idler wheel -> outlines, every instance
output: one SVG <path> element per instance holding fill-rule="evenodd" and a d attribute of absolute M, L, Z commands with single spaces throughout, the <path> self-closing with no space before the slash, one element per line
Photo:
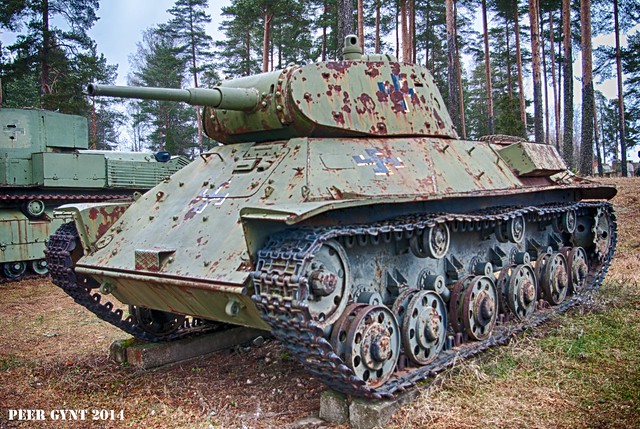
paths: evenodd
<path fill-rule="evenodd" d="M 340 317 L 346 306 L 350 291 L 350 277 L 347 257 L 344 249 L 336 240 L 329 240 L 322 245 L 307 268 L 306 276 L 310 291 L 308 299 L 308 307 L 311 315 L 322 329 L 332 324 Z"/>
<path fill-rule="evenodd" d="M 400 334 L 397 321 L 391 310 L 384 306 L 372 306 L 364 304 L 350 304 L 334 328 L 331 338 L 331 344 L 336 352 L 354 372 L 357 377 L 361 379 L 370 387 L 376 387 L 385 383 L 394 371 L 399 356 L 400 346 Z"/>
<path fill-rule="evenodd" d="M 435 259 L 441 259 L 448 253 L 450 244 L 450 231 L 448 225 L 445 223 L 439 223 L 424 230 L 422 234 L 413 236 L 410 241 L 410 247 L 415 256 L 423 258 L 429 257 Z"/>
<path fill-rule="evenodd" d="M 496 226 L 495 231 L 496 237 L 498 241 L 504 243 L 508 242 L 519 243 L 523 241 L 525 234 L 525 220 L 522 215 L 518 215 L 509 219 L 505 222 L 500 223 Z"/>
<path fill-rule="evenodd" d="M 182 326 L 185 320 L 185 316 L 173 313 L 138 306 L 130 305 L 129 308 L 129 312 L 134 320 L 135 324 L 144 331 L 157 337 L 162 337 L 170 335 Z"/>
<path fill-rule="evenodd" d="M 599 208 L 596 213 L 594 225 L 592 230 L 594 235 L 593 243 L 595 243 L 596 253 L 600 261 L 604 261 L 607 257 L 611 249 L 613 236 L 612 232 L 611 221 L 609 214 L 606 210 Z"/>
<path fill-rule="evenodd" d="M 29 262 L 29 268 L 35 273 L 39 275 L 43 275 L 47 274 L 49 270 L 48 267 L 47 262 L 44 258 L 39 260 L 34 260 Z"/>
<path fill-rule="evenodd" d="M 443 348 L 445 341 L 447 317 L 445 303 L 437 293 L 430 291 L 418 291 L 410 300 L 402 322 L 402 343 L 406 354 L 410 360 L 419 365 L 424 365 L 434 360 Z"/>
<path fill-rule="evenodd" d="M 537 298 L 537 283 L 535 273 L 532 267 L 526 263 L 518 266 L 512 271 L 508 285 L 507 302 L 508 306 L 511 311 L 518 319 L 523 320 L 534 312 Z"/>
<path fill-rule="evenodd" d="M 550 305 L 558 305 L 564 300 L 567 294 L 569 285 L 569 278 L 567 268 L 567 263 L 565 257 L 560 253 L 554 253 L 545 265 L 543 270 L 543 274 L 540 279 L 540 283 L 544 298 Z"/>
<path fill-rule="evenodd" d="M 462 310 L 462 320 L 465 331 L 470 338 L 478 341 L 483 340 L 489 337 L 495 325 L 497 317 L 498 293 L 495 285 L 492 279 L 487 276 L 476 276 L 467 287 L 464 294 Z"/>

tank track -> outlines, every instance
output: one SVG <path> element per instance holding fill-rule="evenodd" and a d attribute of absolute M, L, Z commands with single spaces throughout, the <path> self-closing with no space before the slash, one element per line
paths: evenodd
<path fill-rule="evenodd" d="M 253 299 L 262 314 L 263 319 L 271 326 L 273 334 L 295 358 L 301 362 L 309 372 L 334 390 L 353 396 L 379 399 L 389 398 L 446 369 L 463 359 L 469 358 L 497 346 L 507 344 L 514 335 L 544 323 L 555 314 L 561 313 L 578 304 L 593 290 L 599 286 L 607 271 L 615 249 L 616 241 L 616 230 L 615 217 L 611 204 L 604 202 L 581 202 L 572 204 L 522 208 L 513 208 L 478 212 L 470 214 L 440 214 L 406 217 L 386 222 L 363 226 L 346 226 L 307 228 L 287 231 L 270 239 L 267 245 L 259 252 L 256 270 L 253 275 L 256 292 Z M 443 222 L 454 222 L 466 229 L 493 227 L 497 222 L 521 215 L 530 220 L 547 221 L 559 217 L 568 210 L 576 210 L 578 215 L 604 209 L 610 215 L 612 236 L 608 254 L 591 253 L 591 266 L 586 285 L 581 294 L 570 296 L 558 306 L 547 308 L 543 306 L 522 322 L 513 321 L 496 325 L 491 336 L 482 341 L 468 342 L 441 352 L 435 360 L 422 367 L 399 368 L 385 384 L 375 388 L 365 385 L 334 351 L 321 328 L 313 320 L 307 304 L 308 282 L 304 274 L 307 266 L 325 241 L 335 238 L 368 235 L 372 237 L 387 235 L 389 240 L 393 235 L 409 237 L 416 231 Z"/>
<path fill-rule="evenodd" d="M 169 341 L 229 328 L 224 324 L 216 324 L 199 318 L 185 319 L 181 327 L 171 334 L 160 336 L 153 335 L 141 328 L 131 316 L 125 318 L 122 310 L 114 307 L 112 302 L 103 302 L 103 295 L 93 289 L 85 282 L 79 280 L 74 270 L 73 252 L 76 248 L 79 236 L 74 222 L 69 222 L 61 226 L 50 238 L 45 253 L 52 282 L 73 298 L 75 302 L 81 305 L 93 313 L 99 318 L 126 332 L 138 339 L 150 342 Z"/>
<path fill-rule="evenodd" d="M 57 194 L 4 194 L 0 195 L 0 201 L 26 201 L 30 200 L 61 201 L 83 201 L 94 202 L 124 199 L 131 199 L 131 194 L 107 194 L 103 195 L 83 194 Z"/>

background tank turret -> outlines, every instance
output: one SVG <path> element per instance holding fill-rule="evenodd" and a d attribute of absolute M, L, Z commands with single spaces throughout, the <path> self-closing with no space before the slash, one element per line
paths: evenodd
<path fill-rule="evenodd" d="M 361 56 L 355 36 L 348 36 L 345 60 L 290 67 L 278 71 L 227 81 L 210 91 L 91 87 L 89 93 L 178 99 L 205 105 L 203 124 L 208 135 L 222 143 L 139 199 L 117 220 L 102 219 L 103 230 L 93 227 L 95 210 L 85 206 L 64 206 L 59 213 L 74 215 L 74 223 L 65 224 L 51 239 L 47 252 L 54 282 L 100 317 L 139 338 L 150 340 L 172 339 L 201 328 L 200 320 L 269 329 L 307 369 L 333 388 L 357 396 L 388 397 L 454 362 L 508 340 L 513 333 L 538 324 L 554 313 L 578 302 L 579 294 L 601 281 L 612 257 L 616 240 L 615 216 L 607 200 L 615 195 L 615 189 L 572 175 L 553 146 L 506 138 L 490 138 L 479 141 L 460 141 L 428 69 L 383 55 Z M 130 308 L 130 318 L 95 295 L 110 294 Z"/>
<path fill-rule="evenodd" d="M 144 192 L 189 162 L 184 156 L 158 162 L 154 154 L 88 150 L 87 121 L 84 117 L 40 110 L 11 109 L 3 108 L 0 112 L 0 124 L 2 128 L 0 141 L 0 278 L 19 279 L 28 269 L 37 274 L 45 274 L 47 270 L 44 254 L 45 241 L 61 225 L 61 221 L 52 219 L 53 209 L 64 203 L 109 201 L 117 199 L 130 200 L 134 191 Z"/>

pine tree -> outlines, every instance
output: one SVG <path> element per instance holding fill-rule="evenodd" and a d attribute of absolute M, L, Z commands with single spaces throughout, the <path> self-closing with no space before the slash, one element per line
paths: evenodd
<path fill-rule="evenodd" d="M 542 96 L 541 81 L 541 71 L 540 36 L 539 13 L 539 5 L 537 0 L 529 0 L 529 10 L 531 37 L 532 65 L 533 77 L 534 123 L 534 127 L 535 141 L 541 143 L 545 141 L 544 135 L 543 122 Z"/>
<path fill-rule="evenodd" d="M 353 4 L 352 0 L 338 0 L 337 15 L 338 19 L 337 30 L 337 37 L 338 47 L 341 47 L 347 35 L 354 33 L 353 20 Z"/>
<path fill-rule="evenodd" d="M 448 72 L 447 76 L 448 88 L 448 102 L 447 104 L 449 112 L 454 124 L 459 131 L 461 127 L 460 105 L 461 101 L 459 96 L 458 79 L 458 64 L 456 50 L 454 4 L 454 0 L 446 0 L 446 16 L 447 54 Z"/>
<path fill-rule="evenodd" d="M 211 17 L 205 12 L 209 6 L 207 0 L 176 0 L 174 6 L 167 11 L 174 17 L 169 22 L 161 27 L 162 31 L 166 31 L 169 36 L 174 38 L 179 48 L 179 54 L 187 60 L 193 87 L 200 87 L 199 75 L 206 71 L 212 72 L 212 64 L 213 54 L 211 50 L 213 41 L 212 37 L 205 32 L 205 25 L 211 21 Z M 201 106 L 194 106 L 198 131 L 198 145 L 200 152 L 204 151 L 204 141 L 201 116 Z"/>
<path fill-rule="evenodd" d="M 107 64 L 106 58 L 97 52 L 95 43 L 88 35 L 88 31 L 97 19 L 98 0 L 5 0 L 0 5 L 0 27 L 19 33 L 15 43 L 4 47 L 0 61 L 0 79 L 2 83 L 2 102 L 5 106 L 18 108 L 35 107 L 88 116 L 90 130 L 95 130 L 89 137 L 93 147 L 109 148 L 115 143 L 117 122 L 97 123 L 102 116 L 116 117 L 112 101 L 99 101 L 95 109 L 82 94 L 86 83 L 94 81 L 113 83 L 116 75 L 116 67 Z"/>
<path fill-rule="evenodd" d="M 40 99 L 39 107 L 70 113 L 85 114 L 88 107 L 81 94 L 82 86 L 73 86 L 79 72 L 86 72 L 81 66 L 106 65 L 106 61 L 89 61 L 75 62 L 79 55 L 99 57 L 95 51 L 95 42 L 89 38 L 87 32 L 97 19 L 98 0 L 35 0 L 31 1 L 17 0 L 4 1 L 0 10 L 0 27 L 19 33 L 15 43 L 6 47 L 11 57 L 10 61 L 3 66 L 3 82 L 16 79 L 21 80 L 28 74 L 37 76 Z M 53 18 L 64 21 L 66 30 L 52 24 Z M 5 100 L 12 95 L 4 93 Z"/>
<path fill-rule="evenodd" d="M 223 16 L 228 17 L 221 24 L 219 29 L 225 34 L 226 39 L 215 42 L 215 55 L 221 67 L 222 73 L 230 78 L 255 74 L 261 72 L 261 60 L 258 64 L 259 56 L 256 52 L 262 37 L 260 21 L 260 12 L 253 0 L 234 0 L 230 6 L 221 8 Z M 259 39 L 255 34 L 260 34 Z"/>
<path fill-rule="evenodd" d="M 486 0 L 481 0 L 482 7 L 483 29 L 484 58 L 485 68 L 486 91 L 488 118 L 488 134 L 494 134 L 494 117 L 493 96 L 490 58 L 489 47 L 489 31 L 487 21 L 487 13 Z"/>
<path fill-rule="evenodd" d="M 582 115 L 581 140 L 579 170 L 582 175 L 592 175 L 593 154 L 594 98 L 592 71 L 591 7 L 591 0 L 581 0 L 580 9 L 581 35 L 582 65 Z M 626 173 L 626 163 L 623 157 L 623 169 Z"/>
<path fill-rule="evenodd" d="M 188 106 L 181 103 L 167 101 L 142 100 L 134 102 L 138 107 L 139 112 L 134 121 L 133 127 L 140 127 L 142 123 L 146 124 L 148 131 L 144 137 L 150 149 L 156 151 L 165 150 L 175 154 L 192 155 L 197 144 L 195 140 L 196 130 L 191 112 Z M 133 73 L 129 77 L 129 85 L 172 88 L 179 88 L 183 86 L 185 73 L 188 67 L 187 60 L 180 55 L 181 47 L 176 41 L 165 32 L 158 28 L 152 28 L 145 31 L 142 42 L 138 44 L 138 49 L 136 54 L 130 58 Z"/>
<path fill-rule="evenodd" d="M 575 164 L 574 157 L 573 134 L 573 89 L 572 48 L 571 25 L 571 0 L 563 0 L 562 7 L 563 37 L 563 43 L 564 53 L 563 57 L 564 95 L 563 138 L 562 155 L 569 168 L 573 168 Z"/>

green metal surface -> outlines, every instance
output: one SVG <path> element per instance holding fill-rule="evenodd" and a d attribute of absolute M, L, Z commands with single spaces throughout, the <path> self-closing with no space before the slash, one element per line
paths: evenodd
<path fill-rule="evenodd" d="M 32 260 L 43 259 L 43 250 L 46 242 L 51 234 L 63 223 L 62 219 L 49 220 L 53 214 L 51 209 L 46 214 L 46 216 L 39 220 L 32 220 L 27 217 L 19 210 L 3 209 L 0 212 L 0 263 L 15 261 L 28 261 Z"/>
<path fill-rule="evenodd" d="M 106 235 L 108 243 L 82 258 L 75 269 L 79 272 L 117 285 L 113 295 L 125 303 L 148 306 L 247 326 L 264 327 L 254 306 L 247 305 L 234 317 L 220 311 L 220 306 L 202 306 L 203 301 L 227 302 L 231 290 L 244 299 L 250 287 L 252 258 L 270 234 L 294 223 L 322 218 L 323 214 L 365 207 L 385 209 L 389 204 L 406 204 L 485 195 L 506 196 L 541 190 L 539 185 L 530 186 L 523 182 L 489 143 L 429 138 L 366 139 L 347 138 L 299 138 L 286 141 L 263 143 L 247 143 L 221 146 L 177 173 L 135 202 L 112 226 Z M 554 182 L 548 179 L 546 188 L 571 189 L 576 183 Z M 153 263 L 138 264 L 141 255 L 154 255 Z M 89 211 L 77 212 L 80 226 L 89 218 Z M 346 216 L 343 221 L 358 223 L 367 220 Z M 190 298 L 197 289 L 198 301 Z"/>
<path fill-rule="evenodd" d="M 0 264 L 18 261 L 30 261 L 43 259 L 46 239 L 63 223 L 60 219 L 52 220 L 54 208 L 66 202 L 99 201 L 103 199 L 128 198 L 135 192 L 145 192 L 190 162 L 186 157 L 174 157 L 167 162 L 158 162 L 153 154 L 88 150 L 88 135 L 87 120 L 83 117 L 39 110 L 11 109 L 0 109 Z M 107 230 L 103 227 L 90 230 L 84 234 L 101 235 Z M 42 213 L 32 213 L 36 209 L 42 209 Z"/>
<path fill-rule="evenodd" d="M 562 172 L 567 170 L 567 167 L 554 146 L 542 144 L 538 144 L 516 143 L 500 149 L 498 151 L 500 155 L 517 174 L 522 177 L 548 176 L 553 174 Z"/>

